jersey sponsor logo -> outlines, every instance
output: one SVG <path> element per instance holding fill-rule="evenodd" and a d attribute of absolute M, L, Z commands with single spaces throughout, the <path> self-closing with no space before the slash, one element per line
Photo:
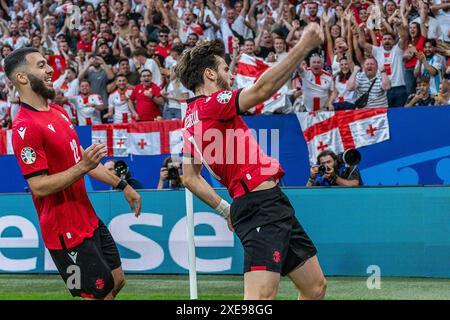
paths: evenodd
<path fill-rule="evenodd" d="M 76 252 L 72 251 L 68 253 L 69 256 L 72 261 L 76 264 L 76 260 L 77 258 L 78 252 Z"/>
<path fill-rule="evenodd" d="M 230 100 L 232 96 L 232 92 L 230 91 L 222 91 L 217 97 L 217 101 L 222 104 L 227 104 Z"/>
<path fill-rule="evenodd" d="M 26 164 L 33 164 L 36 160 L 36 152 L 30 147 L 26 147 L 21 150 L 21 157 L 22 161 Z"/>
<path fill-rule="evenodd" d="M 18 132 L 21 138 L 24 139 L 25 131 L 26 133 L 26 128 L 22 127 L 21 126 L 18 130 Z"/>
<path fill-rule="evenodd" d="M 52 124 L 48 124 L 48 129 L 49 129 L 55 133 L 56 133 L 56 132 Z"/>

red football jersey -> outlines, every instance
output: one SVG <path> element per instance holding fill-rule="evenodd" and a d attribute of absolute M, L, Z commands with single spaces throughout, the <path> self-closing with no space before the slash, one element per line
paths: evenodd
<path fill-rule="evenodd" d="M 183 120 L 184 130 L 183 134 L 185 143 L 183 148 L 183 152 L 194 156 L 196 160 L 201 161 L 204 165 L 228 190 L 233 199 L 243 195 L 248 191 L 252 190 L 270 178 L 279 179 L 285 174 L 278 161 L 266 155 L 260 148 L 247 125 L 239 115 L 239 95 L 241 90 L 235 91 L 219 91 L 208 97 L 200 96 L 187 100 L 188 104 L 186 114 Z"/>
<path fill-rule="evenodd" d="M 81 160 L 82 155 L 78 137 L 69 117 L 63 108 L 57 105 L 51 104 L 49 111 L 39 111 L 23 103 L 13 123 L 12 143 L 15 155 L 25 179 L 45 173 L 52 175 L 66 170 L 73 166 Z M 67 248 L 73 248 L 83 242 L 85 238 L 91 238 L 98 225 L 98 218 L 88 198 L 85 187 L 84 179 L 82 178 L 60 192 L 40 198 L 32 197 L 38 214 L 41 231 L 45 246 L 49 249 L 59 250 L 63 248 L 62 241 Z"/>
<path fill-rule="evenodd" d="M 160 108 L 151 98 L 146 95 L 146 93 L 150 93 L 156 97 L 161 97 L 161 93 L 159 88 L 155 83 L 151 83 L 150 87 L 146 88 L 141 84 L 136 85 L 131 94 L 130 99 L 135 102 L 135 107 L 136 111 L 139 116 L 139 121 L 153 121 L 156 117 L 160 116 Z"/>

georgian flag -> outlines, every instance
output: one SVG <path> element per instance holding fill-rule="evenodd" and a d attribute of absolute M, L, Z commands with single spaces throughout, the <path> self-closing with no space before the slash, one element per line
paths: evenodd
<path fill-rule="evenodd" d="M 377 108 L 373 109 L 355 110 L 331 112 L 307 112 L 297 113 L 297 117 L 300 123 L 306 143 L 307 143 L 310 163 L 315 164 L 319 153 L 327 149 L 331 150 L 337 154 L 346 150 L 365 146 L 381 142 L 390 139 L 389 129 L 389 125 L 386 108 Z"/>
<path fill-rule="evenodd" d="M 178 130 L 170 131 L 169 136 L 170 134 L 170 154 L 180 154 L 182 151 L 183 144 L 183 140 L 182 129 L 176 129 Z"/>
<path fill-rule="evenodd" d="M 256 81 L 270 66 L 258 57 L 248 55 L 244 53 L 241 57 L 237 64 L 237 69 L 236 82 L 238 88 L 245 88 L 250 86 L 256 82 Z M 249 112 L 254 114 L 271 113 L 285 107 L 287 104 L 287 94 L 289 90 L 286 83 L 282 88 L 269 99 L 262 104 L 256 106 L 250 109 Z"/>
<path fill-rule="evenodd" d="M 13 148 L 12 145 L 12 131 L 13 130 L 10 129 L 6 130 L 0 130 L 0 155 L 10 155 L 14 154 Z"/>

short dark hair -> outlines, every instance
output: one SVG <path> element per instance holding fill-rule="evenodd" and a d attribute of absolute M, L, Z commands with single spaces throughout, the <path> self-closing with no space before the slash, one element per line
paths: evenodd
<path fill-rule="evenodd" d="M 125 63 L 129 64 L 129 59 L 127 58 L 121 58 L 118 62 L 119 64 L 123 62 L 127 62 Z"/>
<path fill-rule="evenodd" d="M 91 85 L 89 80 L 85 79 L 83 79 L 79 81 L 79 85 L 80 85 L 85 82 L 86 82 L 90 85 Z"/>
<path fill-rule="evenodd" d="M 328 149 L 329 150 L 325 150 L 320 153 L 319 154 L 317 157 L 317 164 L 320 164 L 320 158 L 327 156 L 331 156 L 333 159 L 333 160 L 337 161 L 338 159 L 337 154 L 332 151 Z"/>
<path fill-rule="evenodd" d="M 427 39 L 424 41 L 424 45 L 423 43 L 424 47 L 427 43 L 429 43 L 434 47 L 438 46 L 437 45 L 437 43 L 435 39 Z"/>
<path fill-rule="evenodd" d="M 140 48 L 135 48 L 137 49 L 133 51 L 132 54 L 133 57 L 140 56 L 140 55 L 143 56 L 147 57 L 147 54 L 146 49 L 139 47 Z"/>
<path fill-rule="evenodd" d="M 218 71 L 219 59 L 216 57 L 220 57 L 224 58 L 225 54 L 225 50 L 223 42 L 219 40 L 215 40 L 213 41 L 207 42 L 193 48 L 183 53 L 175 68 L 175 73 L 185 87 L 194 92 L 196 88 L 204 84 L 203 75 L 207 68 Z"/>
<path fill-rule="evenodd" d="M 30 47 L 25 47 L 15 50 L 5 58 L 4 63 L 4 68 L 6 76 L 12 81 L 13 81 L 12 76 L 14 71 L 19 67 L 26 64 L 27 63 L 26 56 L 32 53 L 41 53 L 36 48 Z"/>
<path fill-rule="evenodd" d="M 140 75 L 142 75 L 142 73 L 147 72 L 149 72 L 153 77 L 153 74 L 151 70 L 149 69 L 144 69 L 140 71 Z"/>
<path fill-rule="evenodd" d="M 430 81 L 430 78 L 424 75 L 421 76 L 417 78 L 417 83 L 428 83 L 429 85 Z"/>
<path fill-rule="evenodd" d="M 182 54 L 184 50 L 184 45 L 180 43 L 178 44 L 174 44 L 170 50 L 170 52 L 177 52 L 178 54 Z"/>

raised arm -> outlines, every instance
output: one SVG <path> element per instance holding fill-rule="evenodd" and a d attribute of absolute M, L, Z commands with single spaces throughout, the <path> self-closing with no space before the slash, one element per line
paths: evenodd
<path fill-rule="evenodd" d="M 311 51 L 319 46 L 324 41 L 324 35 L 319 25 L 315 23 L 311 23 L 304 31 L 301 39 L 283 60 L 267 70 L 253 85 L 242 90 L 241 94 L 239 96 L 239 102 L 240 110 L 244 112 L 258 104 L 263 102 L 269 98 L 283 86 L 290 78 L 292 73 Z"/>
<path fill-rule="evenodd" d="M 358 37 L 358 42 L 361 47 L 365 49 L 364 50 L 370 53 L 372 52 L 372 44 L 371 44 L 366 41 L 365 30 L 365 25 L 366 24 L 362 23 L 358 26 L 358 32 L 359 36 Z"/>
<path fill-rule="evenodd" d="M 220 10 L 214 3 L 212 0 L 207 0 L 207 4 L 210 9 L 213 13 L 218 22 L 220 22 L 221 18 L 222 18 Z"/>
<path fill-rule="evenodd" d="M 360 70 L 360 67 L 356 65 L 355 65 L 353 69 L 353 70 L 346 87 L 347 91 L 353 91 L 355 90 L 357 86 L 356 85 L 356 78 L 357 74 Z"/>

